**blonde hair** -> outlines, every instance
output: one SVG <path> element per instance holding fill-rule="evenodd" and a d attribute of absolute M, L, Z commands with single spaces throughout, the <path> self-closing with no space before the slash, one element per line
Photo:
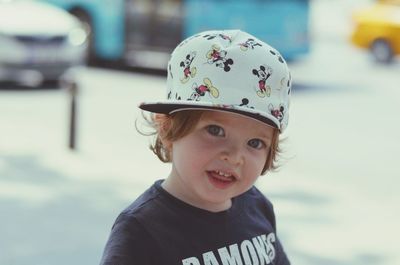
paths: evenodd
<path fill-rule="evenodd" d="M 153 131 L 146 134 L 136 127 L 137 130 L 140 134 L 148 136 L 153 135 L 155 136 L 154 140 L 149 146 L 152 151 L 161 161 L 166 163 L 171 162 L 170 146 L 165 146 L 163 142 L 173 142 L 182 138 L 192 132 L 206 111 L 200 110 L 190 110 L 188 111 L 180 111 L 170 114 L 156 114 L 152 113 L 147 117 L 143 112 L 143 117 L 147 124 Z M 261 174 L 263 175 L 270 170 L 275 170 L 279 167 L 278 163 L 278 157 L 281 153 L 281 150 L 279 146 L 280 141 L 279 136 L 279 130 L 275 129 L 273 133 L 272 142 L 268 152 L 267 159 Z"/>

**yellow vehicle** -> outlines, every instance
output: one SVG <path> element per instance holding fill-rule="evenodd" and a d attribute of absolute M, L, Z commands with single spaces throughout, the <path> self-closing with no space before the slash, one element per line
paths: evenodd
<path fill-rule="evenodd" d="M 392 60 L 394 56 L 400 54 L 400 0 L 379 0 L 376 4 L 369 8 L 357 11 L 352 15 L 355 23 L 355 27 L 351 37 L 351 42 L 360 47 L 370 49 L 374 58 L 379 62 L 388 63 Z"/>

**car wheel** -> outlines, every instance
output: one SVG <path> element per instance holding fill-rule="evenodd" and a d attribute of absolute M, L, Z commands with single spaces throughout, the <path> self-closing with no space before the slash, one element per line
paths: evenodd
<path fill-rule="evenodd" d="M 95 33 L 93 27 L 92 20 L 89 14 L 83 10 L 81 9 L 73 9 L 69 12 L 79 19 L 83 25 L 88 37 L 88 46 L 87 63 L 91 65 L 95 64 L 96 59 L 94 43 L 95 37 L 94 39 Z"/>
<path fill-rule="evenodd" d="M 373 42 L 373 44 L 371 46 L 371 51 L 373 56 L 377 62 L 382 63 L 389 63 L 392 61 L 393 57 L 393 51 L 389 43 L 385 40 L 380 39 Z"/>

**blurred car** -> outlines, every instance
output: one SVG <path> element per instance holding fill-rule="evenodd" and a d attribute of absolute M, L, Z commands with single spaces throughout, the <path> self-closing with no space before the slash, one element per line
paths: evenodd
<path fill-rule="evenodd" d="M 395 55 L 400 54 L 400 0 L 380 0 L 371 7 L 357 11 L 352 15 L 355 23 L 355 27 L 351 37 L 352 43 L 360 47 L 370 49 L 374 57 L 378 62 L 387 63 L 391 61 Z"/>
<path fill-rule="evenodd" d="M 36 86 L 45 81 L 58 81 L 66 71 L 74 67 L 84 65 L 87 51 L 87 35 L 80 21 L 70 14 L 63 10 L 49 4 L 33 0 L 0 0 L 0 81 L 15 82 L 20 84 Z"/>

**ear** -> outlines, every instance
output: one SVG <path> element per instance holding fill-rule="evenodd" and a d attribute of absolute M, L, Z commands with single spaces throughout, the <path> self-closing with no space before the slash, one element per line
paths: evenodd
<path fill-rule="evenodd" d="M 166 135 L 167 136 L 170 129 L 171 123 L 171 119 L 168 115 L 164 114 L 160 114 L 156 113 L 155 115 L 154 113 L 154 121 L 157 127 L 157 131 L 160 139 L 164 147 L 168 149 L 170 151 L 172 147 L 172 141 L 166 139 Z"/>

